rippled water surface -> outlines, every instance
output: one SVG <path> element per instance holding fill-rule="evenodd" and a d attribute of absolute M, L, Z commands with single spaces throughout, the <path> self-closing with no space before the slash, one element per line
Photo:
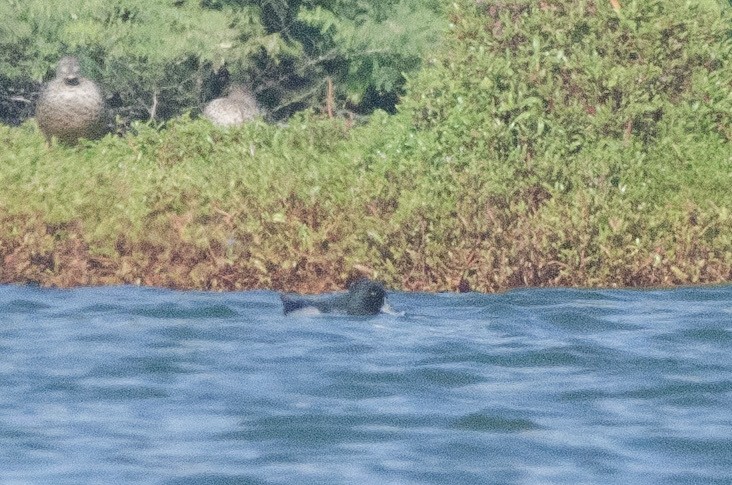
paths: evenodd
<path fill-rule="evenodd" d="M 284 317 L 275 292 L 207 293 L 124 287 L 57 290 L 0 285 L 0 483 L 327 484 L 596 483 L 732 483 L 732 287 L 645 291 L 522 290 L 499 295 L 445 295 L 390 293 L 390 304 L 406 314 L 372 317 Z"/>

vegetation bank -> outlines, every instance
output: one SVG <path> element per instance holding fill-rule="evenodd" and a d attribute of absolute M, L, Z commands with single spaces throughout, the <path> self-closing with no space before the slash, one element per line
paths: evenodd
<path fill-rule="evenodd" d="M 125 136 L 112 136 L 77 146 L 46 149 L 34 124 L 0 128 L 0 281 L 62 286 L 129 283 L 215 290 L 261 288 L 313 291 L 336 289 L 363 272 L 397 289 L 494 291 L 523 286 L 658 286 L 729 282 L 732 278 L 732 49 L 729 8 L 710 2 L 627 1 L 618 11 L 609 2 L 527 1 L 493 3 L 458 0 L 450 10 L 451 28 L 441 48 L 424 59 L 424 68 L 410 79 L 396 115 L 377 111 L 362 125 L 311 113 L 298 114 L 280 126 L 259 121 L 230 129 L 217 129 L 204 121 L 182 116 L 160 125 L 136 123 Z"/>

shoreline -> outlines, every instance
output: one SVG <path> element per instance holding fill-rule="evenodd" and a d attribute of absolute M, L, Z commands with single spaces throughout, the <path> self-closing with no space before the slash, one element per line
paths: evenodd
<path fill-rule="evenodd" d="M 691 279 L 684 274 L 692 268 L 700 269 L 698 263 L 692 260 L 688 266 L 650 256 L 646 257 L 647 267 L 636 263 L 633 269 L 608 262 L 604 272 L 608 274 L 625 275 L 626 280 L 598 279 L 596 275 L 576 272 L 551 272 L 552 264 L 538 259 L 508 268 L 491 266 L 486 260 L 489 255 L 493 262 L 508 259 L 508 248 L 496 257 L 496 248 L 485 247 L 483 251 L 472 251 L 473 266 L 459 266 L 461 257 L 445 260 L 441 272 L 428 268 L 418 271 L 390 272 L 383 263 L 365 262 L 347 254 L 331 254 L 331 260 L 322 255 L 301 258 L 295 267 L 288 267 L 282 258 L 273 257 L 262 266 L 250 258 L 226 258 L 224 247 L 204 252 L 187 241 L 168 241 L 175 252 L 166 252 L 165 248 L 148 246 L 149 254 L 142 253 L 144 242 L 138 247 L 121 248 L 126 254 L 107 256 L 95 254 L 84 240 L 80 224 L 50 226 L 37 221 L 16 238 L 0 237 L 0 284 L 35 284 L 45 287 L 68 288 L 88 286 L 133 285 L 183 290 L 228 291 L 264 290 L 309 293 L 343 290 L 349 282 L 361 276 L 377 279 L 394 291 L 496 293 L 526 288 L 627 289 L 670 289 L 680 287 L 732 284 L 732 268 L 721 263 L 706 266 Z M 7 227 L 7 220 L 0 219 L 0 228 Z"/>
<path fill-rule="evenodd" d="M 89 288 L 122 287 L 130 287 L 156 289 L 184 292 L 229 293 L 259 291 L 279 293 L 290 293 L 304 295 L 320 295 L 325 293 L 346 292 L 348 285 L 329 287 L 323 290 L 315 291 L 309 286 L 303 286 L 296 290 L 290 289 L 280 289 L 268 287 L 259 287 L 232 289 L 222 288 L 212 289 L 208 288 L 149 285 L 142 282 L 108 282 L 96 284 L 74 284 L 66 286 L 62 286 L 51 284 L 44 284 L 37 281 L 0 281 L 0 286 L 23 287 L 33 287 L 51 290 L 69 290 Z M 724 281 L 720 282 L 709 282 L 690 284 L 676 284 L 665 286 L 519 286 L 493 291 L 480 291 L 472 289 L 467 291 L 453 290 L 428 290 L 416 288 L 410 289 L 386 287 L 387 295 L 391 292 L 410 293 L 498 295 L 519 291 L 544 290 L 603 291 L 669 291 L 689 289 L 700 289 L 723 288 L 732 285 L 732 281 Z"/>
<path fill-rule="evenodd" d="M 283 287 L 256 285 L 246 286 L 236 283 L 229 285 L 190 286 L 185 284 L 170 283 L 164 278 L 137 277 L 133 280 L 117 278 L 109 275 L 88 275 L 80 280 L 73 280 L 70 273 L 57 273 L 38 278 L 33 277 L 26 279 L 10 279 L 0 278 L 0 285 L 17 286 L 34 286 L 50 289 L 66 289 L 123 286 L 143 287 L 181 291 L 223 292 L 254 291 L 267 291 L 303 294 L 317 294 L 346 290 L 350 280 L 346 280 L 341 284 L 334 280 L 324 280 L 320 278 L 303 278 L 291 286 Z M 711 280 L 694 283 L 674 283 L 655 285 L 640 284 L 631 286 L 603 285 L 592 286 L 586 285 L 539 285 L 515 286 L 486 291 L 460 285 L 450 288 L 428 284 L 421 286 L 413 282 L 407 287 L 397 287 L 387 286 L 387 291 L 426 293 L 443 293 L 458 294 L 462 293 L 493 294 L 501 294 L 518 290 L 547 289 L 567 289 L 583 291 L 605 290 L 640 291 L 667 291 L 688 288 L 705 288 L 732 285 L 732 280 Z M 375 280 L 382 281 L 378 276 Z"/>

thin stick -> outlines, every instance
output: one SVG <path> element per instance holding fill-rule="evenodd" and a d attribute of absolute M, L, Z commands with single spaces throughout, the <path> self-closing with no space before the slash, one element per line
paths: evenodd
<path fill-rule="evenodd" d="M 333 84 L 332 80 L 329 76 L 327 79 L 327 89 L 326 106 L 326 110 L 329 118 L 334 118 L 334 99 Z"/>

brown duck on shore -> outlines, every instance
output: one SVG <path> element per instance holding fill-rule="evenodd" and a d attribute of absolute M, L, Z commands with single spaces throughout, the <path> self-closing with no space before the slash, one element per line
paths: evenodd
<path fill-rule="evenodd" d="M 66 56 L 59 61 L 55 78 L 44 85 L 37 102 L 35 113 L 36 120 L 46 139 L 46 144 L 50 146 L 54 135 L 61 143 L 74 144 L 80 138 L 94 139 L 103 135 L 106 130 L 106 111 L 104 99 L 102 92 L 95 82 L 81 76 L 79 63 L 76 57 Z"/>
<path fill-rule="evenodd" d="M 255 98 L 249 89 L 241 85 L 234 85 L 230 88 L 228 96 L 214 99 L 207 104 L 203 110 L 203 115 L 213 123 L 218 126 L 236 126 L 252 120 L 262 113 Z"/>

